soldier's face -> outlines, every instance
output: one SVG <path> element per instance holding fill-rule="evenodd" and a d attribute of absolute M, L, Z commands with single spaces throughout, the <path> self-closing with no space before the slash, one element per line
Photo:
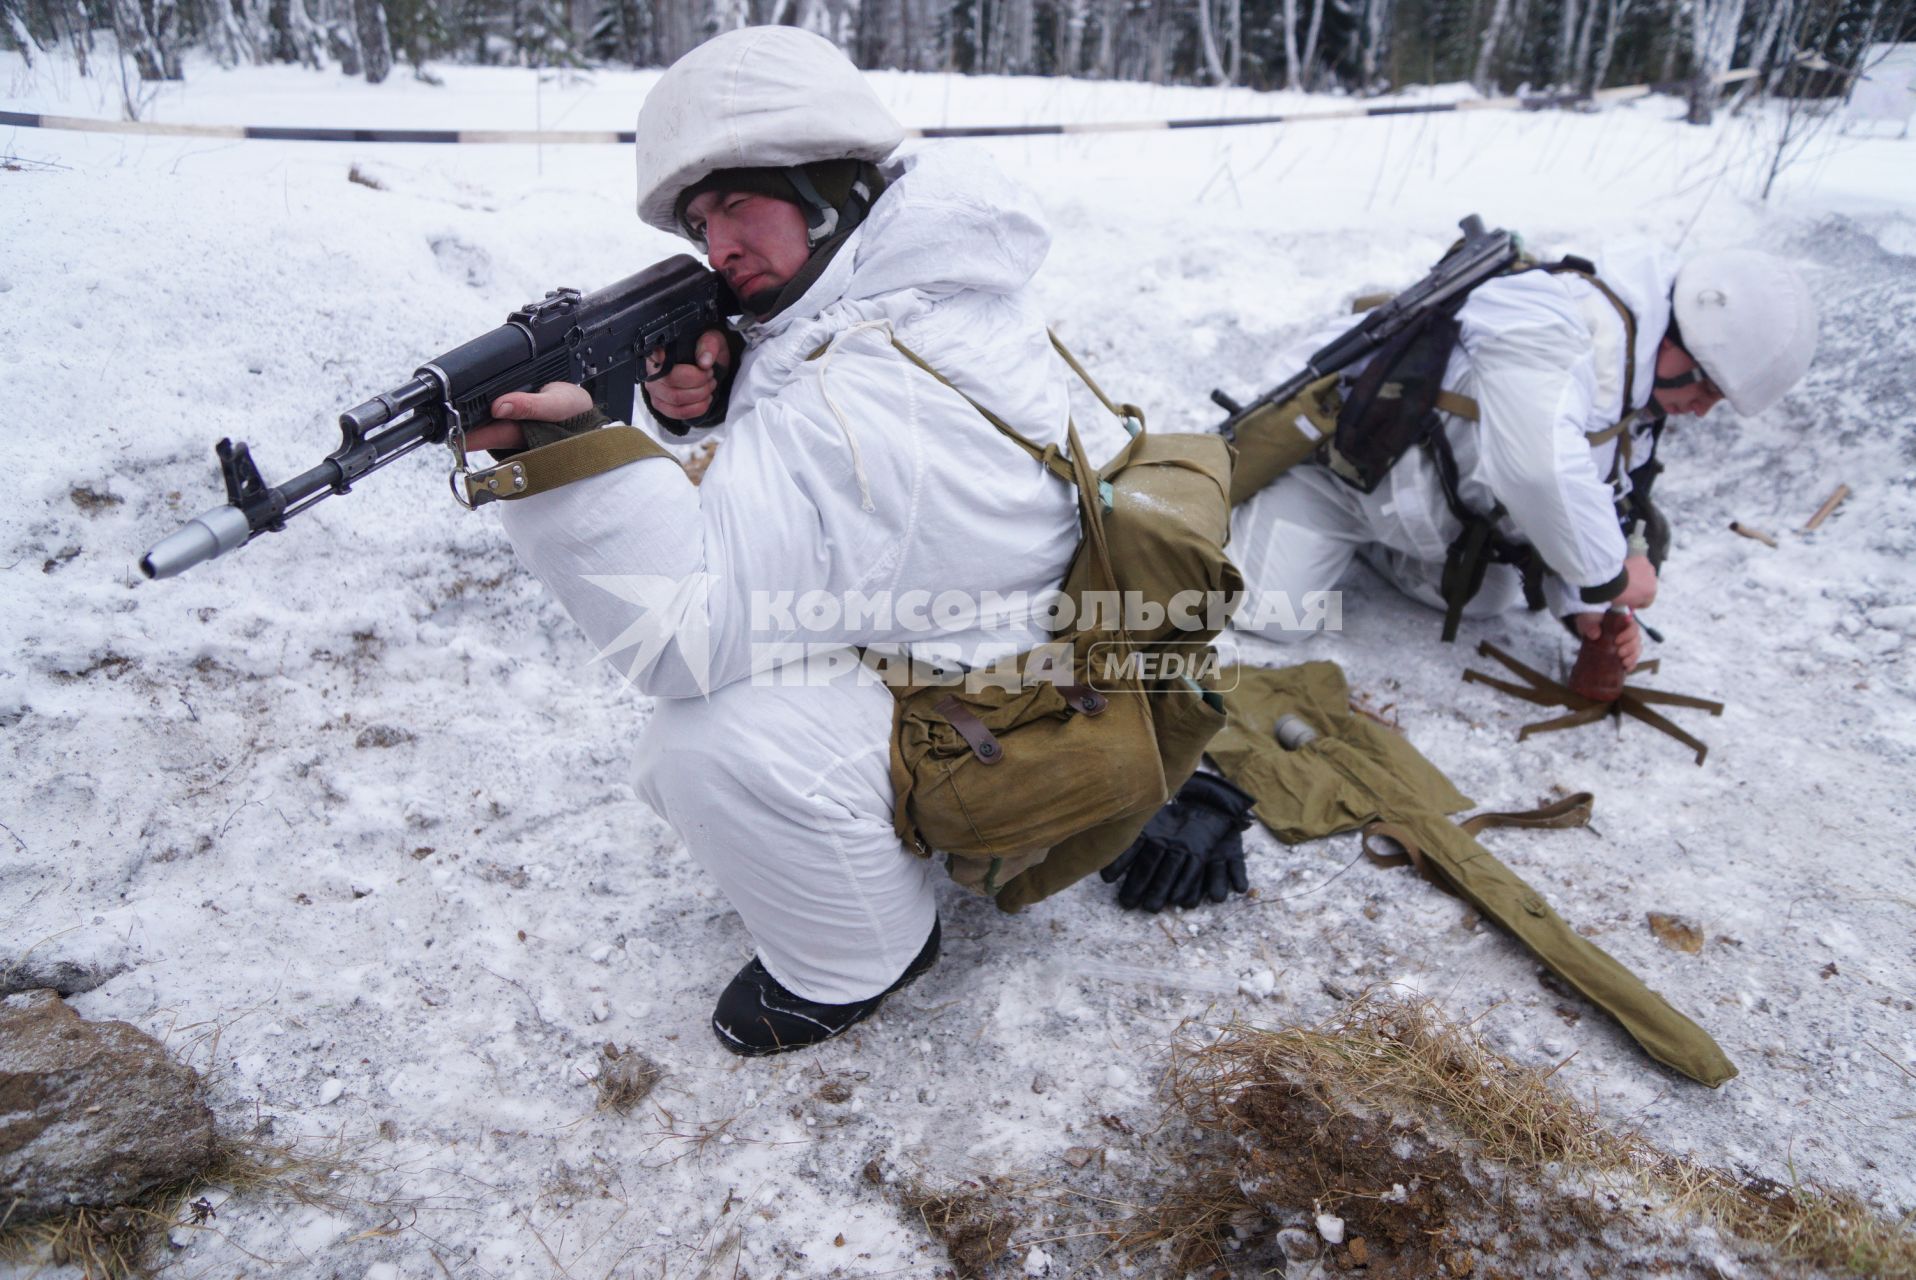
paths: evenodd
<path fill-rule="evenodd" d="M 796 204 L 754 192 L 706 192 L 689 202 L 684 213 L 688 228 L 703 239 L 710 266 L 721 274 L 742 302 L 755 313 L 763 315 L 783 287 L 802 269 L 810 255 L 804 216 Z"/>
<path fill-rule="evenodd" d="M 1657 388 L 1653 393 L 1656 403 L 1666 414 L 1703 416 L 1725 398 L 1717 385 L 1706 376 L 1700 376 L 1687 384 L 1676 388 Z M 1659 346 L 1655 371 L 1658 378 L 1676 378 L 1700 371 L 1696 361 L 1681 347 L 1666 337 Z"/>

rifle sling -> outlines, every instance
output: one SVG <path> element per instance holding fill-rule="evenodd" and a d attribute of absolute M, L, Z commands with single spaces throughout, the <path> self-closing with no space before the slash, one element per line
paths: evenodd
<path fill-rule="evenodd" d="M 676 458 L 646 433 L 631 426 L 611 426 L 520 453 L 492 467 L 456 475 L 468 506 L 475 507 L 495 501 L 511 501 L 540 494 L 653 456 L 677 462 Z"/>
<path fill-rule="evenodd" d="M 1486 812 L 1455 823 L 1461 830 L 1473 837 L 1487 829 L 1515 827 L 1541 829 L 1564 829 L 1587 825 L 1592 814 L 1593 796 L 1587 792 L 1580 792 L 1551 803 L 1527 810 Z M 1361 841 L 1364 854 L 1373 864 L 1383 867 L 1410 865 L 1437 887 L 1454 894 L 1457 890 L 1427 861 L 1419 841 L 1402 825 L 1379 819 L 1363 827 Z M 1394 855 L 1372 846 L 1373 837 L 1383 837 L 1397 844 L 1403 852 Z"/>

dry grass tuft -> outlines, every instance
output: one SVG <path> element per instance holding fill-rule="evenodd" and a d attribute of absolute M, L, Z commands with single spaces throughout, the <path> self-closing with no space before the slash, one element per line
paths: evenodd
<path fill-rule="evenodd" d="M 1347 1224 L 1339 1261 L 1367 1260 L 1369 1277 L 1484 1274 L 1465 1242 L 1499 1231 L 1507 1242 L 1528 1235 L 1532 1248 L 1574 1245 L 1567 1222 L 1582 1226 L 1585 1241 L 1622 1222 L 1621 1202 L 1659 1204 L 1674 1220 L 1700 1220 L 1743 1243 L 1760 1263 L 1791 1262 L 1869 1277 L 1916 1277 L 1916 1235 L 1909 1220 L 1887 1220 L 1852 1193 L 1806 1183 L 1784 1186 L 1711 1168 L 1663 1151 L 1638 1134 L 1612 1131 L 1591 1109 L 1558 1091 L 1545 1073 L 1513 1063 L 1428 1004 L 1394 1000 L 1371 993 L 1320 1027 L 1271 1031 L 1234 1023 L 1212 1045 L 1180 1051 L 1166 1076 L 1167 1097 L 1211 1140 L 1201 1157 L 1217 1167 L 1165 1202 L 1121 1243 L 1130 1249 L 1168 1243 L 1184 1269 L 1224 1263 L 1248 1221 L 1272 1227 L 1273 1211 L 1301 1221 L 1301 1209 L 1336 1214 Z M 1528 1224 L 1512 1220 L 1514 1202 L 1526 1192 L 1544 1207 Z M 1503 1183 L 1495 1199 L 1480 1187 Z"/>
<path fill-rule="evenodd" d="M 259 1195 L 338 1210 L 352 1203 L 335 1186 L 354 1167 L 339 1153 L 308 1154 L 291 1145 L 268 1145 L 249 1140 L 226 1140 L 208 1170 L 192 1180 L 155 1188 L 127 1203 L 110 1208 L 78 1207 L 64 1213 L 17 1223 L 0 1214 L 0 1261 L 24 1265 L 40 1262 L 80 1268 L 88 1276 L 108 1280 L 150 1275 L 157 1269 L 161 1241 L 175 1228 L 210 1228 L 218 1208 L 204 1193 L 217 1187 L 235 1195 Z"/>
<path fill-rule="evenodd" d="M 633 1048 L 620 1049 L 615 1043 L 607 1042 L 603 1047 L 599 1074 L 595 1080 L 598 1096 L 598 1108 L 623 1114 L 650 1095 L 663 1076 L 663 1069 L 646 1055 Z"/>
<path fill-rule="evenodd" d="M 876 1158 L 865 1166 L 864 1178 L 879 1187 L 947 1249 L 960 1280 L 980 1280 L 990 1274 L 992 1266 L 1010 1250 L 1019 1221 L 988 1181 L 936 1188 L 915 1176 L 886 1169 Z"/>

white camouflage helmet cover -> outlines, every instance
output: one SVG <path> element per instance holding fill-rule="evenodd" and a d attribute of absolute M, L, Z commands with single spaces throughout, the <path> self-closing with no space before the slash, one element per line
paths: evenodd
<path fill-rule="evenodd" d="M 1672 303 L 1684 346 L 1709 378 L 1716 383 L 1739 414 L 1759 414 L 1776 403 L 1807 371 L 1817 347 L 1817 313 L 1808 285 L 1789 262 L 1757 250 L 1737 249 L 1702 253 L 1686 261 L 1676 275 Z"/>
<path fill-rule="evenodd" d="M 682 235 L 674 216 L 677 197 L 686 189 L 719 169 L 781 167 L 832 159 L 885 160 L 904 138 L 904 131 L 853 64 L 827 39 L 795 27 L 748 27 L 721 34 L 683 56 L 666 71 L 642 102 L 636 128 L 639 216 L 650 226 Z"/>

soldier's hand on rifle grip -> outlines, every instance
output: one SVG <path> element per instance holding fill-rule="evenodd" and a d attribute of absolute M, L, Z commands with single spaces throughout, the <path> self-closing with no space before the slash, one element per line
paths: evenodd
<path fill-rule="evenodd" d="M 1658 576 L 1656 570 L 1646 555 L 1634 554 L 1627 557 L 1624 563 L 1627 580 L 1624 589 L 1611 603 L 1615 606 L 1631 609 L 1647 608 L 1655 601 L 1658 588 Z"/>
<path fill-rule="evenodd" d="M 554 382 L 545 384 L 536 392 L 517 392 L 497 398 L 491 406 L 492 419 L 466 433 L 466 445 L 469 450 L 516 450 L 526 447 L 521 421 L 544 422 L 564 422 L 592 409 L 594 405 L 590 393 L 576 383 Z"/>
<path fill-rule="evenodd" d="M 662 376 L 657 376 L 665 361 L 664 351 L 656 350 L 647 356 L 644 390 L 652 409 L 660 415 L 679 421 L 691 421 L 702 417 L 710 411 L 719 387 L 719 381 L 730 367 L 731 353 L 724 335 L 717 330 L 708 330 L 697 339 L 695 362 L 676 364 Z"/>

